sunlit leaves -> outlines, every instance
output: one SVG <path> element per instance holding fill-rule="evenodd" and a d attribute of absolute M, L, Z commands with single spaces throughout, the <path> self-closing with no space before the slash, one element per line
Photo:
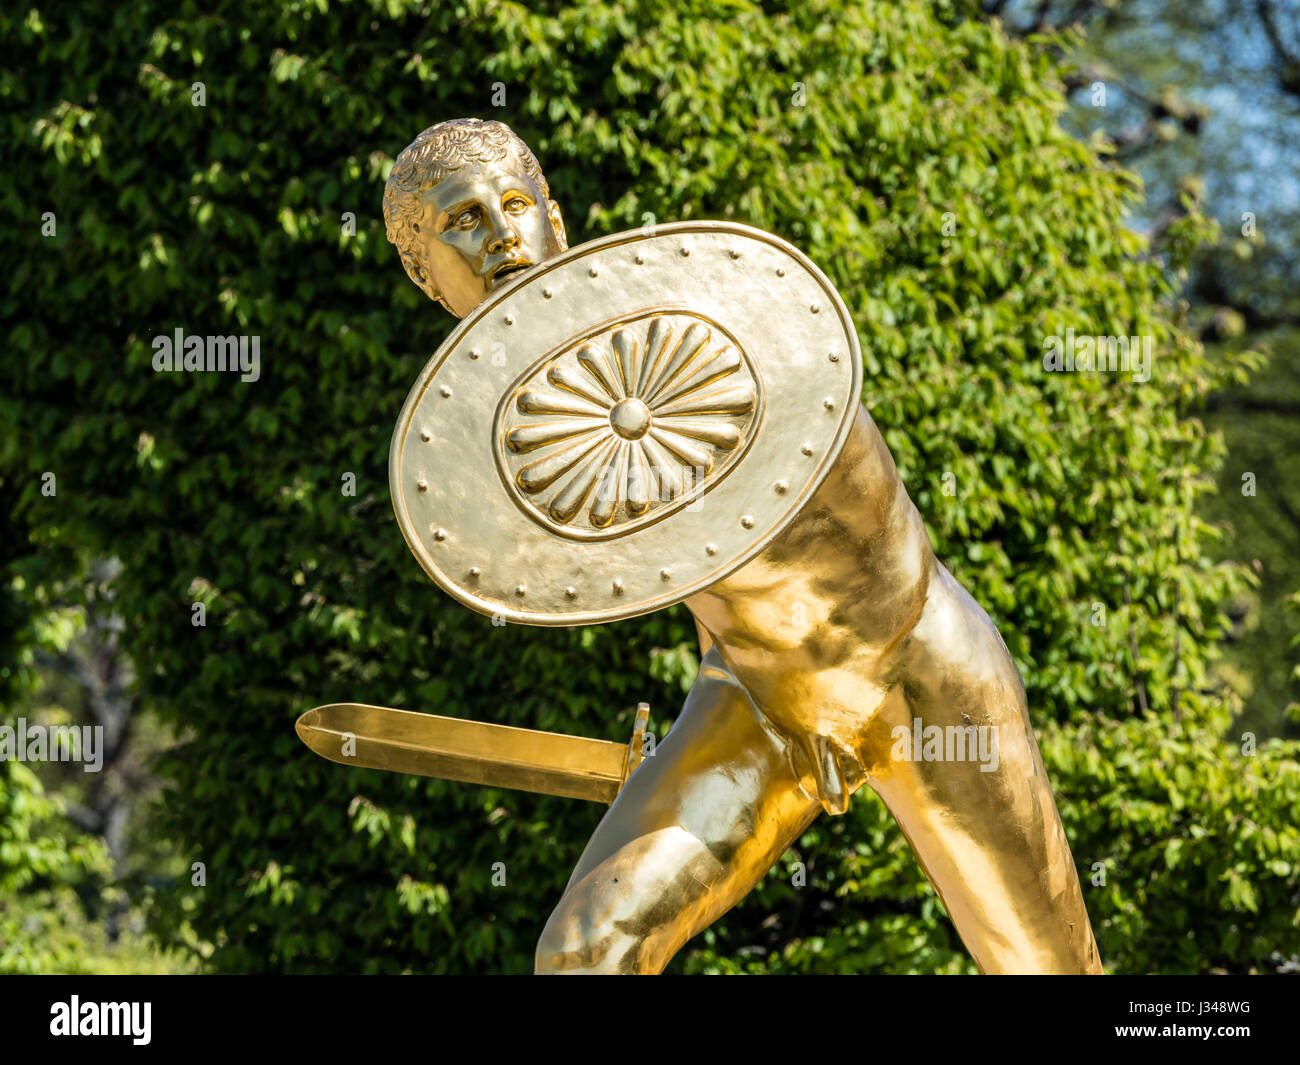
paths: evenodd
<path fill-rule="evenodd" d="M 348 769 L 311 756 L 292 733 L 296 714 L 328 700 L 355 700 L 626 741 L 640 700 L 662 736 L 696 668 L 693 625 L 683 609 L 584 631 L 497 626 L 442 596 L 417 568 L 392 519 L 386 468 L 390 433 L 409 386 L 453 323 L 405 278 L 383 229 L 380 193 L 395 154 L 427 124 L 464 114 L 505 119 L 536 149 L 576 242 L 655 218 L 732 218 L 790 238 L 829 274 L 849 305 L 864 349 L 865 395 L 941 558 L 993 616 L 1024 675 L 1060 807 L 1084 878 L 1095 861 L 1108 870 L 1105 887 L 1084 887 L 1107 964 L 1124 971 L 1261 966 L 1278 943 L 1296 948 L 1297 786 L 1293 750 L 1272 744 L 1247 761 L 1228 739 L 1232 712 L 1208 679 L 1221 602 L 1244 578 L 1202 553 L 1215 532 L 1191 518 L 1222 449 L 1186 411 L 1215 375 L 1169 301 L 1170 278 L 1122 222 L 1138 187 L 1056 126 L 1062 103 L 1052 56 L 948 7 L 915 0 L 886 3 L 517 3 L 379 1 L 365 4 L 88 5 L 0 16 L 18 60 L 0 74 L 6 109 L 6 181 L 0 203 L 14 249 L 0 290 L 9 355 L 1 400 L 0 477 L 42 552 L 71 544 L 125 561 L 118 591 L 145 702 L 187 737 L 157 768 L 170 783 L 166 825 L 211 871 L 202 893 L 176 884 L 158 929 L 166 936 L 191 920 L 220 969 L 242 971 L 527 971 L 542 924 L 602 811 L 591 804 Z M 796 889 L 786 857 L 748 900 L 689 948 L 678 967 L 727 971 L 970 971 L 971 964 L 887 810 L 864 792 L 845 818 L 820 818 L 796 849 L 809 877 Z M 261 336 L 262 379 L 250 385 L 219 375 L 154 375 L 149 338 L 176 328 Z M 1043 337 L 1072 328 L 1080 334 L 1152 334 L 1157 355 L 1152 379 L 1042 372 Z M 57 501 L 40 496 L 39 472 L 61 470 Z M 188 625 L 197 577 L 209 625 Z M 60 217 L 57 242 L 39 235 L 44 209 Z M 1193 217 L 1175 235 L 1190 248 L 1205 230 Z M 495 82 L 506 85 L 506 108 L 490 106 Z M 191 105 L 193 82 L 206 83 L 206 106 Z"/>

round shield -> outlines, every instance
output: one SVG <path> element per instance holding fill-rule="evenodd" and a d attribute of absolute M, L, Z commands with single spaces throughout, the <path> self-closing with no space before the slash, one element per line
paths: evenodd
<path fill-rule="evenodd" d="M 494 293 L 460 324 L 427 364 L 401 411 L 390 450 L 390 481 L 398 524 L 420 564 L 442 588 L 471 608 L 512 622 L 566 625 L 622 619 L 678 602 L 740 568 L 784 529 L 821 483 L 847 437 L 859 405 L 862 369 L 856 333 L 837 291 L 817 267 L 787 242 L 762 231 L 724 222 L 687 222 L 616 234 L 581 245 L 523 273 Z"/>

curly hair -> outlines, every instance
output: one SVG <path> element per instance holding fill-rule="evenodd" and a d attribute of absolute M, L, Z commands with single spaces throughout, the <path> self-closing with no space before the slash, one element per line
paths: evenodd
<path fill-rule="evenodd" d="M 388 241 L 397 247 L 404 268 L 412 280 L 432 298 L 438 298 L 417 257 L 416 222 L 423 207 L 421 196 L 451 173 L 469 162 L 494 162 L 512 153 L 548 199 L 549 188 L 538 161 L 526 144 L 506 125 L 497 121 L 468 118 L 445 121 L 424 130 L 398 155 L 386 184 L 383 197 L 383 208 Z"/>

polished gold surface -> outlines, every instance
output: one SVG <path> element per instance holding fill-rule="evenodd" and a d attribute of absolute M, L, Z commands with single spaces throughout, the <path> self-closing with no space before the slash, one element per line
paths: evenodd
<path fill-rule="evenodd" d="M 570 250 L 506 283 L 465 319 L 434 355 L 414 386 L 399 416 L 390 451 L 390 484 L 399 525 L 419 563 L 439 585 L 468 606 L 503 620 L 542 625 L 565 625 L 622 619 L 680 601 L 745 564 L 792 521 L 826 475 L 849 433 L 861 386 L 861 359 L 848 314 L 829 280 L 798 251 L 774 236 L 736 224 L 696 221 L 613 235 Z"/>
<path fill-rule="evenodd" d="M 742 454 L 760 419 L 761 391 L 758 376 L 735 342 L 717 325 L 694 315 L 659 312 L 643 315 L 571 344 L 525 380 L 502 410 L 497 458 L 506 465 L 504 482 L 549 532 L 565 538 L 598 538 L 604 532 L 623 535 L 663 517 L 701 495 Z"/>
<path fill-rule="evenodd" d="M 1018 671 L 990 619 L 933 556 L 922 522 L 859 395 L 861 370 L 854 331 L 826 278 L 778 239 L 721 223 L 613 236 L 538 264 L 495 287 L 489 263 L 506 227 L 532 246 L 546 218 L 563 234 L 532 155 L 499 124 L 462 121 L 433 128 L 399 159 L 400 185 L 385 194 L 391 234 L 413 279 L 434 296 L 456 289 L 450 310 L 468 316 L 427 367 L 402 414 L 392 448 L 393 494 L 402 530 L 425 569 L 464 604 L 538 625 L 607 620 L 685 599 L 699 625 L 704 656 L 698 678 L 669 734 L 627 780 L 588 845 L 537 947 L 538 972 L 659 972 L 681 946 L 743 897 L 820 813 L 841 814 L 864 784 L 887 803 L 982 972 L 1102 972 L 1074 865 L 1033 734 Z M 733 346 L 752 380 L 752 408 L 738 391 L 711 411 L 713 440 L 696 490 L 699 507 L 644 501 L 625 446 L 651 437 L 664 396 L 644 391 L 655 318 L 667 320 L 677 336 L 699 324 L 710 333 L 671 381 L 684 385 Z M 598 509 L 522 462 L 541 425 L 565 416 L 582 423 L 542 448 L 582 439 L 603 453 L 562 473 L 608 481 L 613 495 Z M 400 222 L 445 203 L 474 205 L 436 253 L 423 254 Z M 709 264 L 669 300 L 639 268 L 675 251 L 679 259 Z M 592 382 L 609 390 L 580 397 L 593 407 L 561 412 L 523 393 L 578 394 Z M 494 213 L 506 185 L 518 185 L 521 167 L 533 182 L 523 214 Z M 505 348 L 499 375 L 477 371 L 498 338 Z"/>
<path fill-rule="evenodd" d="M 648 706 L 639 711 L 633 736 L 629 745 L 356 703 L 326 704 L 303 713 L 295 724 L 298 736 L 315 753 L 339 764 L 441 778 L 449 780 L 610 803 L 641 759 Z"/>
<path fill-rule="evenodd" d="M 397 247 L 406 273 L 428 295 L 458 317 L 464 317 L 496 289 L 518 273 L 554 256 L 568 246 L 562 217 L 534 155 L 500 123 L 458 120 L 427 129 L 398 157 L 386 185 L 383 206 L 389 238 Z M 453 172 L 455 181 L 443 180 Z"/>
<path fill-rule="evenodd" d="M 784 789 L 789 779 L 813 779 L 809 794 L 829 813 L 843 813 L 857 788 L 868 784 L 890 808 L 978 965 L 985 972 L 1101 972 L 1101 966 L 1075 869 L 1030 723 L 1021 678 L 997 631 L 984 612 L 933 556 L 920 516 L 908 498 L 881 435 L 864 408 L 859 408 L 853 431 L 832 473 L 794 523 L 755 561 L 687 603 L 769 724 L 788 740 L 789 768 L 768 786 Z"/>

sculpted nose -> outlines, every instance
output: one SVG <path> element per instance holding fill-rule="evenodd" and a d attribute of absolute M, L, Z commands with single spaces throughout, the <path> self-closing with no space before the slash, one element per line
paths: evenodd
<path fill-rule="evenodd" d="M 489 254 L 498 254 L 520 245 L 519 235 L 504 217 L 498 217 L 493 220 L 494 225 L 492 234 L 488 241 L 487 250 Z"/>

